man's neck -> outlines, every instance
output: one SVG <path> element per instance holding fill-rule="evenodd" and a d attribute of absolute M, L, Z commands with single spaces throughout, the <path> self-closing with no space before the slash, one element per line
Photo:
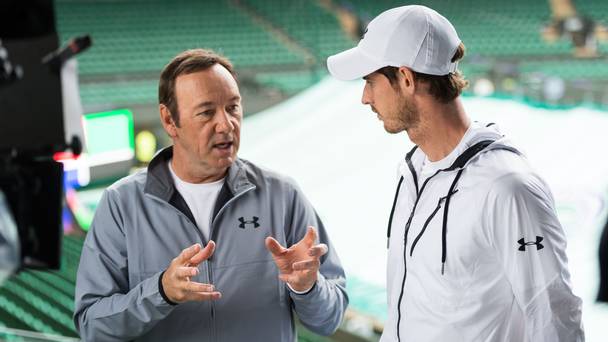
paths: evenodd
<path fill-rule="evenodd" d="M 449 155 L 456 147 L 460 142 L 470 125 L 470 120 L 466 114 L 459 98 L 456 99 L 446 104 L 441 104 L 433 101 L 421 106 L 421 121 L 419 126 L 415 130 L 418 132 L 407 133 L 412 141 L 417 144 L 431 162 L 439 161 Z"/>

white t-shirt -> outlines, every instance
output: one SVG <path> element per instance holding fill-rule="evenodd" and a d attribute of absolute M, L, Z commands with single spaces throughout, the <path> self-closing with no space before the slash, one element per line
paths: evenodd
<path fill-rule="evenodd" d="M 211 183 L 188 183 L 179 178 L 175 173 L 171 165 L 171 160 L 168 161 L 168 166 L 176 188 L 184 199 L 194 217 L 196 224 L 201 231 L 205 239 L 208 241 L 210 237 L 210 230 L 213 211 L 218 195 L 225 181 L 225 178 Z"/>
<path fill-rule="evenodd" d="M 479 123 L 473 122 L 469 127 L 461 139 L 458 145 L 445 157 L 439 161 L 431 162 L 426 155 L 422 165 L 422 168 L 420 172 L 419 183 L 419 187 L 429 177 L 433 175 L 436 171 L 450 167 L 457 157 L 468 147 L 471 136 L 474 129 L 479 127 Z"/>

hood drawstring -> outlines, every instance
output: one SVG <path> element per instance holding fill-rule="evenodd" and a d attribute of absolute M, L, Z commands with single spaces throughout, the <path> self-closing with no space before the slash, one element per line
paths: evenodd
<path fill-rule="evenodd" d="M 445 265 L 447 257 L 447 225 L 450 199 L 458 190 L 455 188 L 464 170 L 466 163 L 489 145 L 495 140 L 483 140 L 466 149 L 462 154 L 458 156 L 451 166 L 445 169 L 439 170 L 430 177 L 426 179 L 421 189 L 417 193 L 417 199 L 406 226 L 408 229 L 417 206 L 418 201 L 427 182 L 441 172 L 458 170 L 445 197 L 443 197 L 439 200 L 437 208 L 433 212 L 427 219 L 421 231 L 412 244 L 410 252 L 410 257 L 412 256 L 415 246 L 425 232 L 428 225 L 439 209 L 442 200 L 445 199 L 445 203 L 443 216 L 442 233 L 442 237 L 441 274 L 444 275 L 445 271 Z M 418 189 L 417 175 L 411 161 L 411 157 L 416 147 L 406 155 L 406 161 L 411 172 L 417 191 Z M 389 229 L 386 236 L 390 238 L 390 229 L 395 208 L 399 192 L 403 180 L 403 176 L 400 180 L 395 196 L 389 224 Z"/>
<path fill-rule="evenodd" d="M 443 219 L 442 230 L 442 251 L 441 264 L 442 262 L 441 270 L 441 274 L 444 275 L 445 265 L 446 260 L 447 256 L 447 238 L 446 240 L 447 232 L 448 210 L 451 196 L 459 191 L 454 189 L 464 169 L 461 168 L 456 175 L 454 179 L 446 196 Z"/>
<path fill-rule="evenodd" d="M 393 203 L 389 218 L 388 226 L 387 231 L 387 249 L 389 248 L 391 232 L 392 223 L 395 210 L 400 190 L 404 178 L 402 175 L 399 180 L 395 194 Z M 411 162 L 411 158 L 414 153 L 418 147 L 416 144 L 406 155 L 406 162 L 412 174 L 416 190 L 416 194 L 418 194 L 418 186 L 417 177 L 413 166 Z"/>
<path fill-rule="evenodd" d="M 451 196 L 459 190 L 454 190 L 454 189 L 464 170 L 464 167 L 468 161 L 496 140 L 483 140 L 470 147 L 459 156 L 449 168 L 445 169 L 445 171 L 451 171 L 457 169 L 459 169 L 452 183 L 446 196 L 442 228 L 442 239 L 441 274 L 444 275 L 445 271 L 445 265 L 447 257 L 447 227 L 448 213 Z"/>

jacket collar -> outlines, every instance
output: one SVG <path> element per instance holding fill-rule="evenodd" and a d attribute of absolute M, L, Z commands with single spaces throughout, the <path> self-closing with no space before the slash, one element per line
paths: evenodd
<path fill-rule="evenodd" d="M 144 189 L 144 193 L 148 193 L 168 202 L 170 201 L 176 190 L 167 164 L 172 157 L 172 145 L 159 151 L 153 158 L 148 166 L 147 171 L 148 175 Z M 247 174 L 247 168 L 245 163 L 241 160 L 238 157 L 233 164 L 229 167 L 225 184 L 233 195 L 237 195 L 255 186 Z"/>
<path fill-rule="evenodd" d="M 461 141 L 449 155 L 445 159 L 447 169 L 463 168 L 476 159 L 482 153 L 476 153 L 468 157 L 464 163 L 460 163 L 464 154 L 472 147 L 484 141 L 494 141 L 478 152 L 486 152 L 499 149 L 508 150 L 518 154 L 522 154 L 519 150 L 513 146 L 512 142 L 502 134 L 496 125 L 492 123 L 487 125 L 479 122 L 473 122 L 463 137 Z M 419 173 L 424 161 L 426 157 L 424 153 L 418 146 L 415 146 L 406 156 L 404 161 L 400 164 L 399 168 L 400 174 L 407 177 L 411 173 Z"/>

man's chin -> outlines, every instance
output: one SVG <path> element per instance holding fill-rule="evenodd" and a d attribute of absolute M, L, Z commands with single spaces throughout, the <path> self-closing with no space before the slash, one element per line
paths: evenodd
<path fill-rule="evenodd" d="M 403 132 L 405 129 L 401 127 L 394 127 L 390 126 L 385 123 L 384 126 L 385 131 L 390 134 L 397 134 Z"/>
<path fill-rule="evenodd" d="M 216 167 L 219 168 L 227 168 L 231 166 L 235 161 L 237 157 L 234 155 L 235 156 L 230 156 L 219 158 L 216 162 Z"/>

